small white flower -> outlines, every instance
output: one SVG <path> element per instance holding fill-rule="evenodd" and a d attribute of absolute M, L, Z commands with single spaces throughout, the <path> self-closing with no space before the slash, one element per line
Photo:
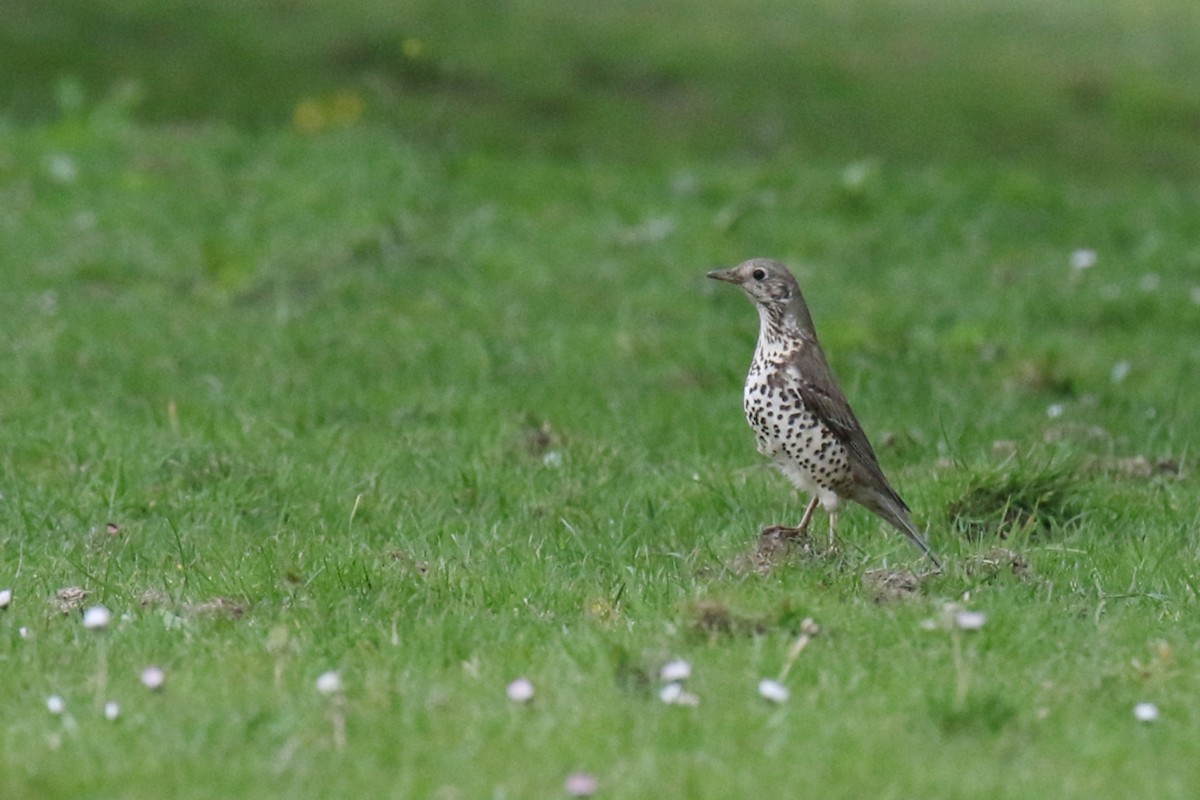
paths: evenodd
<path fill-rule="evenodd" d="M 685 681 L 691 676 L 692 670 L 691 664 L 685 660 L 673 660 L 664 665 L 660 671 L 660 676 L 662 680 L 672 682 Z"/>
<path fill-rule="evenodd" d="M 5 609 L 11 604 L 13 595 L 11 589 L 0 590 L 0 609 Z"/>
<path fill-rule="evenodd" d="M 61 696 L 57 695 L 52 695 L 47 698 L 46 702 L 47 710 L 54 715 L 61 715 L 66 710 L 65 702 Z"/>
<path fill-rule="evenodd" d="M 1065 405 L 1060 403 L 1055 403 L 1048 406 L 1046 414 L 1049 418 L 1054 419 L 1061 417 L 1065 412 Z"/>
<path fill-rule="evenodd" d="M 105 719 L 110 721 L 114 721 L 118 718 L 120 711 L 118 703 L 114 701 L 109 701 L 105 703 L 103 711 Z"/>
<path fill-rule="evenodd" d="M 700 702 L 700 698 L 695 694 L 685 690 L 680 682 L 672 682 L 667 684 L 660 690 L 659 697 L 662 702 L 669 705 L 676 705 L 694 707 L 698 706 Z"/>
<path fill-rule="evenodd" d="M 107 627 L 111 620 L 111 612 L 107 607 L 100 605 L 87 608 L 83 615 L 83 623 L 84 627 L 90 630 L 102 630 Z"/>
<path fill-rule="evenodd" d="M 528 678 L 520 677 L 509 683 L 506 688 L 506 693 L 509 700 L 515 703 L 527 703 L 533 699 L 535 692 L 533 683 Z"/>
<path fill-rule="evenodd" d="M 790 692 L 784 685 L 777 681 L 770 679 L 762 679 L 758 685 L 758 692 L 764 698 L 774 703 L 780 704 L 786 702 L 790 696 Z"/>
<path fill-rule="evenodd" d="M 164 685 L 166 676 L 165 672 L 162 668 L 155 666 L 149 666 L 140 673 L 140 681 L 147 689 L 154 690 L 160 689 Z M 320 684 L 318 681 L 318 688 L 320 691 Z"/>
<path fill-rule="evenodd" d="M 17 630 L 21 639 L 27 639 L 31 636 L 31 632 L 28 627 L 22 626 Z"/>
<path fill-rule="evenodd" d="M 69 155 L 61 154 L 52 154 L 46 160 L 46 169 L 53 179 L 61 183 L 72 183 L 77 178 L 78 170 L 75 161 Z"/>
<path fill-rule="evenodd" d="M 562 466 L 563 462 L 563 457 L 561 452 L 552 450 L 545 453 L 543 457 L 543 465 L 550 468 L 558 468 Z"/>
<path fill-rule="evenodd" d="M 987 617 L 984 612 L 963 610 L 956 613 L 954 620 L 956 627 L 965 631 L 971 631 L 980 630 L 986 622 Z"/>
<path fill-rule="evenodd" d="M 570 774 L 567 778 L 565 784 L 565 790 L 568 796 L 575 797 L 589 797 L 597 792 L 598 786 L 598 782 L 595 776 L 587 773 L 578 772 Z"/>
<path fill-rule="evenodd" d="M 1097 261 L 1097 255 L 1095 251 L 1091 249 L 1081 248 L 1072 252 L 1070 259 L 1070 265 L 1072 270 L 1079 271 L 1089 269 L 1095 265 Z"/>
<path fill-rule="evenodd" d="M 339 672 L 331 670 L 323 673 L 319 676 L 316 682 L 316 687 L 319 692 L 326 695 L 332 695 L 341 692 L 343 688 L 343 684 Z"/>
<path fill-rule="evenodd" d="M 699 182 L 696 173 L 689 170 L 679 170 L 671 176 L 671 189 L 676 195 L 685 196 L 691 196 L 698 190 Z"/>
<path fill-rule="evenodd" d="M 620 232 L 620 240 L 626 244 L 643 244 L 660 242 L 670 236 L 678 226 L 675 218 L 670 216 L 658 216 L 643 219 L 639 224 L 626 228 Z"/>
<path fill-rule="evenodd" d="M 1128 376 L 1131 370 L 1132 366 L 1130 362 L 1126 360 L 1122 360 L 1115 363 L 1112 368 L 1110 377 L 1113 384 L 1118 384 L 1124 381 Z"/>
<path fill-rule="evenodd" d="M 872 177 L 875 171 L 873 162 L 867 161 L 859 161 L 850 164 L 845 167 L 842 174 L 842 184 L 845 189 L 854 192 L 861 191 Z"/>
<path fill-rule="evenodd" d="M 1148 702 L 1140 702 L 1134 705 L 1133 711 L 1135 719 L 1140 722 L 1147 723 L 1156 722 L 1159 718 L 1159 709 L 1154 703 Z"/>

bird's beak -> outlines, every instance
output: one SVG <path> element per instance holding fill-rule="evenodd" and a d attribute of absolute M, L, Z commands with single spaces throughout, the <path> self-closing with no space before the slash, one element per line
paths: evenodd
<path fill-rule="evenodd" d="M 724 270 L 715 270 L 707 272 L 706 275 L 708 278 L 731 283 L 740 283 L 741 279 L 734 269 L 726 269 Z"/>

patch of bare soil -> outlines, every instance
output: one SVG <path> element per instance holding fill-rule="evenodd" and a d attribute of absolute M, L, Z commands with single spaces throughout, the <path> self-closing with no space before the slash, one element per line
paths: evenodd
<path fill-rule="evenodd" d="M 871 594 L 876 603 L 888 603 L 902 601 L 917 596 L 924 581 L 935 573 L 924 573 L 920 574 L 908 569 L 877 568 L 868 570 L 862 575 L 862 584 Z"/>
<path fill-rule="evenodd" d="M 963 564 L 968 574 L 975 576 L 993 576 L 1005 573 L 1009 573 L 1020 578 L 1030 578 L 1030 565 L 1023 555 L 1016 551 L 1006 548 L 996 547 L 966 559 Z"/>
<path fill-rule="evenodd" d="M 830 545 L 827 539 L 812 536 L 793 527 L 774 525 L 762 530 L 753 549 L 737 557 L 731 566 L 737 574 L 746 574 L 752 572 L 762 575 L 767 575 L 777 566 L 795 560 L 818 560 L 827 558 L 839 552 L 836 544 Z"/>

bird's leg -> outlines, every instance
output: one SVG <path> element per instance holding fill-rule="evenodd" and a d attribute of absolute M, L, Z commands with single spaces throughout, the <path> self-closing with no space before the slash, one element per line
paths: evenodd
<path fill-rule="evenodd" d="M 802 535 L 806 532 L 819 501 L 818 497 L 814 495 L 807 506 L 799 524 L 795 529 L 797 537 Z"/>
<path fill-rule="evenodd" d="M 828 512 L 829 520 L 829 544 L 830 550 L 834 550 L 836 547 L 836 528 L 838 512 L 835 510 L 831 510 Z"/>
<path fill-rule="evenodd" d="M 769 536 L 785 540 L 798 539 L 805 535 L 819 500 L 815 495 L 807 506 L 798 526 L 790 527 L 783 525 L 776 525 L 765 528 L 762 532 L 763 536 Z"/>

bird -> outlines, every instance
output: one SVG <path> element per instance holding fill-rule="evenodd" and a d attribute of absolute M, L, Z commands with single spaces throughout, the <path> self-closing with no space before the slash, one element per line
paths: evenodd
<path fill-rule="evenodd" d="M 760 321 L 758 340 L 744 388 L 743 403 L 746 418 L 756 435 L 757 447 L 798 489 L 812 495 L 798 526 L 787 530 L 792 537 L 804 535 L 819 503 L 829 515 L 831 546 L 835 537 L 838 509 L 847 499 L 860 504 L 902 532 L 940 571 L 942 564 L 912 520 L 909 507 L 888 482 L 871 445 L 825 357 L 807 305 L 796 279 L 785 265 L 772 259 L 754 258 L 729 269 L 709 271 L 706 277 L 738 286 L 756 306 Z"/>

